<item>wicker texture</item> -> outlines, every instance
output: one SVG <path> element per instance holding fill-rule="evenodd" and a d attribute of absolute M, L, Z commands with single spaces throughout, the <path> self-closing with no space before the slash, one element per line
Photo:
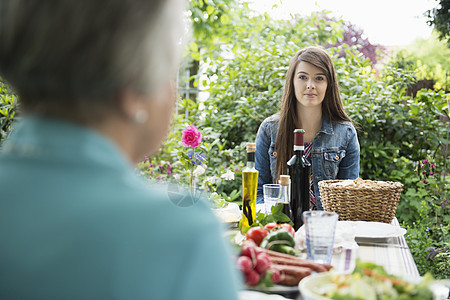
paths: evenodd
<path fill-rule="evenodd" d="M 344 180 L 326 180 L 318 182 L 323 207 L 325 211 L 332 211 L 339 214 L 339 220 L 356 221 L 369 221 L 389 223 L 393 220 L 395 213 L 403 187 L 402 183 L 394 182 L 387 182 L 364 180 L 358 178 L 355 185 L 348 186 L 341 184 Z"/>

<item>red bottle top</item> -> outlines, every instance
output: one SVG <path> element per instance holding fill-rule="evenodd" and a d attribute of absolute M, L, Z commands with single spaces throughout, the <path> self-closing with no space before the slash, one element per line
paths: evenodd
<path fill-rule="evenodd" d="M 302 129 L 295 129 L 294 132 L 294 151 L 299 150 L 304 150 L 304 135 L 305 131 Z"/>

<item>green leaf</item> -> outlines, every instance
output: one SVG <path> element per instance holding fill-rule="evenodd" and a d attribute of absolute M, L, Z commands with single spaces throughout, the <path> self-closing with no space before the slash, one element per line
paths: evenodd
<path fill-rule="evenodd" d="M 277 204 L 279 205 L 272 206 L 271 211 L 274 221 L 274 222 L 281 223 L 287 223 L 291 221 L 289 217 L 285 214 L 283 212 L 284 205 L 282 204 Z"/>
<path fill-rule="evenodd" d="M 213 15 L 211 14 L 215 11 L 215 7 L 208 5 L 206 10 L 208 15 Z"/>
<path fill-rule="evenodd" d="M 195 42 L 191 42 L 189 46 L 191 51 L 196 52 L 198 52 L 198 47 L 196 43 Z"/>
<path fill-rule="evenodd" d="M 221 24 L 225 25 L 229 23 L 230 21 L 230 17 L 227 15 L 222 15 L 220 18 L 220 20 Z"/>

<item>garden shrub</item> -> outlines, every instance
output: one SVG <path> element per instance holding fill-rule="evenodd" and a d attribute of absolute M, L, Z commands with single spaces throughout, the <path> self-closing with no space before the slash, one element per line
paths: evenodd
<path fill-rule="evenodd" d="M 449 91 L 450 87 L 448 78 L 450 74 L 450 48 L 447 43 L 443 41 L 439 41 L 437 33 L 434 30 L 428 39 L 419 38 L 411 44 L 396 51 L 391 59 L 390 65 L 391 64 L 406 70 L 414 70 L 416 77 L 421 80 L 431 80 L 434 84 L 434 88 Z"/>
<path fill-rule="evenodd" d="M 433 205 L 424 200 L 420 202 L 419 214 L 421 216 L 415 221 L 410 224 L 404 223 L 403 225 L 407 230 L 405 237 L 420 274 L 424 274 L 428 272 L 432 273 L 437 279 L 442 279 L 449 278 L 450 272 L 450 261 L 448 260 L 450 253 L 450 224 L 437 223 L 429 216 L 434 214 Z"/>

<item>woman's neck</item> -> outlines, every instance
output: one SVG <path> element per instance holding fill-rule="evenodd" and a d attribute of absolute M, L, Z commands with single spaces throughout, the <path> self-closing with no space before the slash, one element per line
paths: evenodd
<path fill-rule="evenodd" d="M 316 135 L 320 130 L 322 125 L 322 110 L 321 106 L 315 107 L 301 107 L 297 106 L 297 114 L 298 118 L 297 123 L 297 128 L 305 129 L 304 142 L 313 142 Z"/>

